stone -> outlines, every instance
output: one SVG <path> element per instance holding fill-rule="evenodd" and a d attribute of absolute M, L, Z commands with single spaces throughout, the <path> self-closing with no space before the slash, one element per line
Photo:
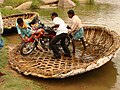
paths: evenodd
<path fill-rule="evenodd" d="M 57 5 L 53 4 L 55 5 L 43 5 L 39 7 L 42 9 L 46 9 L 53 8 L 57 8 Z"/>
<path fill-rule="evenodd" d="M 5 0 L 0 0 L 1 5 L 4 1 Z"/>
<path fill-rule="evenodd" d="M 76 5 L 73 1 L 69 0 L 59 0 L 58 5 L 60 7 L 65 8 L 69 8 L 77 6 Z"/>
<path fill-rule="evenodd" d="M 11 6 L 6 6 L 3 8 L 7 9 L 11 9 L 12 11 L 13 7 Z"/>
<path fill-rule="evenodd" d="M 52 7 L 57 7 L 59 5 L 55 4 L 51 4 Z"/>
<path fill-rule="evenodd" d="M 4 79 L 2 78 L 0 78 L 0 83 L 4 82 Z"/>
<path fill-rule="evenodd" d="M 22 4 L 15 8 L 15 9 L 22 10 L 26 10 L 30 9 L 32 2 L 31 0 L 30 2 L 26 2 Z"/>
<path fill-rule="evenodd" d="M 49 4 L 58 2 L 60 0 L 40 0 L 45 4 Z"/>

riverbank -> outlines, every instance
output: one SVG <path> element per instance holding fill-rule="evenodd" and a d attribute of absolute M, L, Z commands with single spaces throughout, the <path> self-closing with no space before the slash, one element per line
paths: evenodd
<path fill-rule="evenodd" d="M 1 76 L 0 79 L 0 90 L 45 90 L 41 87 L 43 86 L 39 86 L 35 83 L 34 82 L 31 78 L 31 80 L 26 78 L 26 77 L 21 74 L 20 74 L 12 69 L 10 67 L 8 61 L 8 54 L 10 47 L 9 49 L 9 44 L 8 44 L 6 39 L 4 39 L 5 43 L 5 45 L 0 51 L 0 72 L 4 73 L 6 75 Z M 14 45 L 12 45 L 11 50 L 13 46 Z"/>

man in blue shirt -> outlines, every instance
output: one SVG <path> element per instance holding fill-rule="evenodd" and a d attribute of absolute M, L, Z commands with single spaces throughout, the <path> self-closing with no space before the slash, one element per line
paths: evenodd
<path fill-rule="evenodd" d="M 32 36 L 31 35 L 31 28 L 28 22 L 23 20 L 22 18 L 18 18 L 16 23 L 16 27 L 19 35 L 23 41 L 28 37 Z"/>
<path fill-rule="evenodd" d="M 24 41 L 31 36 L 32 32 L 32 29 L 30 25 L 29 26 L 29 22 L 26 21 L 21 18 L 18 18 L 16 23 L 16 27 L 19 35 L 23 41 Z M 38 46 L 37 48 L 38 43 L 39 42 L 35 42 L 36 49 L 39 50 Z"/>

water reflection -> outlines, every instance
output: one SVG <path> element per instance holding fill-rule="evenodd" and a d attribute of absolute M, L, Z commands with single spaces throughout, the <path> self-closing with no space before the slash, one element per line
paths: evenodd
<path fill-rule="evenodd" d="M 6 37 L 7 41 L 9 44 L 9 45 L 12 44 L 17 44 L 21 42 L 21 40 L 18 34 L 17 35 L 17 31 L 16 28 L 13 28 L 9 29 L 4 29 L 4 31 L 3 36 Z"/>
<path fill-rule="evenodd" d="M 105 65 L 98 69 L 79 75 L 75 75 L 77 76 L 70 77 L 63 79 L 49 79 L 35 78 L 31 76 L 25 78 L 32 79 L 36 85 L 41 85 L 48 90 L 109 90 L 114 86 L 116 81 L 117 70 L 118 69 L 114 68 L 114 63 L 110 61 L 111 62 L 109 62 Z"/>

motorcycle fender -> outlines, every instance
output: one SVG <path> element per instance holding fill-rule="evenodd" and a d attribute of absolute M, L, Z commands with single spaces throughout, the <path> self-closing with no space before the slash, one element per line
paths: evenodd
<path fill-rule="evenodd" d="M 27 42 L 34 42 L 34 39 L 33 38 L 29 38 L 28 37 Z"/>

